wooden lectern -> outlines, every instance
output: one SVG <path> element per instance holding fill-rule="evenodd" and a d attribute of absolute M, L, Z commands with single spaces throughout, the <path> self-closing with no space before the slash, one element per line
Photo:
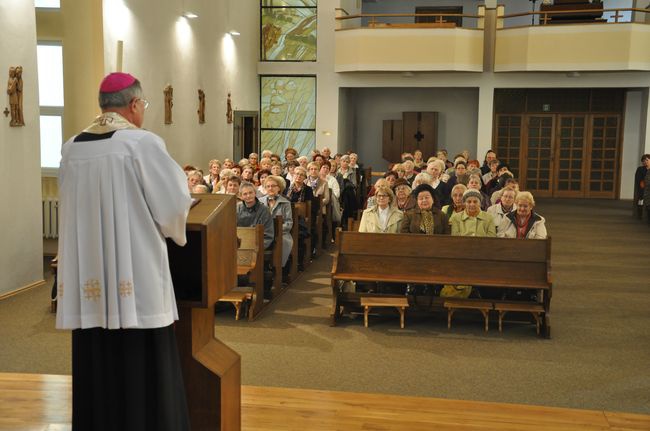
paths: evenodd
<path fill-rule="evenodd" d="M 241 430 L 241 378 L 240 356 L 226 345 L 214 338 L 214 306 L 217 300 L 236 285 L 236 264 L 237 250 L 235 197 L 228 195 L 206 195 L 192 195 L 200 201 L 190 210 L 187 222 L 187 243 L 185 247 L 180 247 L 168 240 L 169 261 L 179 312 L 179 320 L 176 325 L 176 331 L 192 431 L 215 430 Z"/>

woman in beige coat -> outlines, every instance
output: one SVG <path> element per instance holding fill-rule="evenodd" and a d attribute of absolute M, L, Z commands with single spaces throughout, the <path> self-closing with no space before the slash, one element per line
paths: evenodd
<path fill-rule="evenodd" d="M 398 233 L 403 216 L 402 212 L 394 206 L 395 197 L 391 189 L 385 185 L 377 187 L 375 195 L 376 205 L 363 211 L 358 232 L 383 233 Z"/>

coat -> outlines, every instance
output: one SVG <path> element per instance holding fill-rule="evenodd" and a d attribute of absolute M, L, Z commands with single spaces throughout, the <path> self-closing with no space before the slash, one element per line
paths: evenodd
<path fill-rule="evenodd" d="M 279 215 L 282 216 L 283 221 L 282 228 L 282 266 L 285 265 L 291 252 L 293 245 L 293 238 L 291 234 L 291 230 L 293 226 L 293 220 L 291 204 L 285 197 L 278 195 L 275 206 L 271 209 L 268 200 L 268 194 L 259 199 L 261 204 L 270 209 L 272 219 Z"/>
<path fill-rule="evenodd" d="M 382 229 L 379 218 L 379 206 L 372 206 L 374 207 L 364 210 L 363 212 L 359 228 L 359 232 L 382 233 L 399 233 L 402 219 L 403 219 L 403 213 L 393 205 L 388 207 L 389 214 L 386 229 Z"/>
<path fill-rule="evenodd" d="M 424 210 L 420 210 L 419 206 L 404 213 L 404 217 L 402 220 L 400 230 L 401 233 L 423 233 L 420 229 L 422 218 L 422 214 Z M 434 206 L 433 206 L 431 210 L 434 222 L 434 234 L 449 234 L 449 223 L 446 215 L 441 210 Z"/>
<path fill-rule="evenodd" d="M 451 234 L 455 236 L 495 237 L 496 237 L 496 229 L 492 215 L 489 214 L 484 211 L 480 211 L 478 215 L 474 217 L 469 216 L 466 211 L 458 213 L 454 213 L 451 218 Z"/>
<path fill-rule="evenodd" d="M 491 214 L 498 233 L 500 225 L 505 217 L 507 213 L 503 209 L 503 208 L 500 202 L 489 207 L 486 212 L 489 214 Z M 516 210 L 516 204 L 513 204 L 512 210 Z"/>
<path fill-rule="evenodd" d="M 532 212 L 528 225 L 527 224 L 525 239 L 543 239 L 547 238 L 547 231 L 545 225 L 545 219 L 540 215 L 534 212 Z M 506 214 L 498 229 L 498 237 L 505 238 L 517 238 L 516 215 L 516 211 L 514 210 Z"/>

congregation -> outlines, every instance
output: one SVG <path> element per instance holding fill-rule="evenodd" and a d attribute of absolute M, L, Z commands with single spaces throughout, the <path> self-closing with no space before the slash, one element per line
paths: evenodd
<path fill-rule="evenodd" d="M 281 240 L 283 275 L 287 276 L 292 259 L 291 252 L 294 239 L 291 232 L 293 226 L 292 203 L 311 202 L 312 217 L 308 223 L 299 218 L 298 270 L 302 270 L 305 253 L 310 258 L 316 255 L 316 244 L 338 227 L 348 229 L 348 220 L 357 220 L 349 225 L 360 232 L 385 233 L 446 234 L 461 236 L 542 239 L 547 238 L 545 219 L 535 211 L 535 200 L 530 192 L 520 190 L 518 182 L 508 165 L 500 161 L 493 150 L 487 151 L 482 164 L 464 151 L 450 160 L 445 150 L 438 151 L 436 155 L 426 159 L 420 150 L 401 154 L 401 162 L 389 165 L 388 170 L 366 190 L 359 186 L 363 180 L 370 184 L 369 171 L 364 171 L 356 153 L 332 154 L 329 148 L 311 151 L 310 157 L 298 155 L 297 150 L 288 147 L 283 158 L 267 150 L 236 162 L 230 159 L 210 161 L 207 175 L 195 166 L 185 165 L 190 193 L 232 194 L 238 198 L 237 223 L 239 227 L 264 226 L 264 248 L 270 249 L 275 240 L 273 218 L 282 216 Z M 331 220 L 317 227 L 314 221 L 319 212 L 324 216 L 326 207 L 331 207 Z M 304 238 L 312 237 L 310 250 L 304 250 Z"/>

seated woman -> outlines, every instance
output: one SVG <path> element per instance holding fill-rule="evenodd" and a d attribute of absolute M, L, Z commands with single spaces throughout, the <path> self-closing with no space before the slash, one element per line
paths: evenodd
<path fill-rule="evenodd" d="M 495 225 L 497 229 L 497 236 L 498 236 L 500 224 L 501 224 L 505 216 L 510 212 L 516 209 L 515 200 L 517 193 L 515 190 L 506 188 L 502 191 L 500 202 L 496 204 L 491 206 L 487 209 L 487 213 L 492 215 Z"/>
<path fill-rule="evenodd" d="M 525 191 L 518 193 L 515 199 L 516 209 L 506 214 L 499 226 L 498 236 L 504 238 L 537 239 L 543 239 L 547 238 L 547 233 L 544 217 L 534 212 L 535 203 L 532 193 Z"/>
<path fill-rule="evenodd" d="M 432 176 L 426 172 L 419 172 L 415 177 L 412 183 L 412 188 L 416 188 L 421 184 L 427 184 L 432 186 L 433 180 Z M 436 200 L 436 206 L 440 207 L 440 202 Z"/>
<path fill-rule="evenodd" d="M 358 232 L 385 233 L 398 233 L 400 230 L 400 225 L 403 218 L 403 213 L 394 206 L 395 197 L 391 189 L 386 185 L 382 186 L 378 186 L 374 198 L 377 204 L 364 210 L 362 216 Z"/>
<path fill-rule="evenodd" d="M 287 192 L 286 196 L 289 201 L 293 203 L 306 202 L 312 202 L 311 220 L 311 224 L 309 227 L 302 218 L 299 222 L 299 239 L 298 266 L 299 270 L 303 270 L 302 264 L 305 251 L 304 247 L 306 238 L 310 237 L 313 225 L 315 224 L 314 209 L 314 198 L 312 189 L 304 183 L 307 176 L 307 171 L 303 167 L 299 166 L 294 169 L 293 181 Z M 314 250 L 309 250 L 310 254 Z"/>
<path fill-rule="evenodd" d="M 431 186 L 427 184 L 421 184 L 413 190 L 412 194 L 415 198 L 417 203 L 417 207 L 405 212 L 402 221 L 400 229 L 400 233 L 439 234 L 449 234 L 449 224 L 446 215 L 434 205 L 435 192 Z"/>
<path fill-rule="evenodd" d="M 481 193 L 473 189 L 469 189 L 464 192 L 462 199 L 465 207 L 463 212 L 453 214 L 451 218 L 451 234 L 455 236 L 496 237 L 496 228 L 492 216 L 481 210 Z"/>
<path fill-rule="evenodd" d="M 376 204 L 376 193 L 378 188 L 383 187 L 390 187 L 390 186 L 387 180 L 383 178 L 379 178 L 376 182 L 371 188 L 371 190 L 368 195 L 366 203 L 366 208 L 368 209 L 374 207 Z"/>
<path fill-rule="evenodd" d="M 396 196 L 396 204 L 398 209 L 404 212 L 412 209 L 416 207 L 417 203 L 415 197 L 411 193 L 411 189 L 407 181 L 402 178 L 398 178 L 395 183 L 394 191 Z"/>
<path fill-rule="evenodd" d="M 463 195 L 468 188 L 463 184 L 457 184 L 452 188 L 451 195 L 451 204 L 442 207 L 442 211 L 450 220 L 454 213 L 460 213 L 464 211 L 465 207 L 463 200 Z"/>
<path fill-rule="evenodd" d="M 286 266 L 293 244 L 293 239 L 291 233 L 293 222 L 291 203 L 281 194 L 285 187 L 285 180 L 280 176 L 273 175 L 265 177 L 263 184 L 266 191 L 266 195 L 260 198 L 261 204 L 269 208 L 273 220 L 278 215 L 283 217 L 282 234 L 282 266 Z"/>
<path fill-rule="evenodd" d="M 252 227 L 259 224 L 264 225 L 264 249 L 270 248 L 274 238 L 274 228 L 270 210 L 257 199 L 255 187 L 252 183 L 243 183 L 238 191 L 241 196 L 242 202 L 238 203 L 237 208 L 237 227 Z"/>
<path fill-rule="evenodd" d="M 483 184 L 480 176 L 476 175 L 470 175 L 466 188 L 476 190 L 481 194 L 481 210 L 485 211 L 489 208 L 491 204 L 489 196 L 482 191 Z"/>

